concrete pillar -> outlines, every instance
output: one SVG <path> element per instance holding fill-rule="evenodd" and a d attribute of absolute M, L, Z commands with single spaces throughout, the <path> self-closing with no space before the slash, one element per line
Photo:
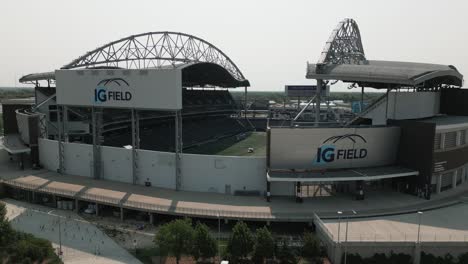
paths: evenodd
<path fill-rule="evenodd" d="M 441 136 L 440 141 L 441 139 L 440 143 L 440 147 L 442 150 L 445 149 L 445 136 L 446 134 L 444 133 L 440 133 Z"/>
<path fill-rule="evenodd" d="M 77 214 L 79 211 L 79 200 L 77 199 L 75 199 L 75 206 L 74 210 Z"/>
<path fill-rule="evenodd" d="M 270 221 L 267 221 L 266 224 L 268 226 L 270 226 Z"/>
<path fill-rule="evenodd" d="M 35 192 L 33 191 L 31 191 L 32 195 L 32 203 L 35 203 L 36 199 L 35 198 Z"/>
<path fill-rule="evenodd" d="M 224 219 L 224 223 L 227 224 L 228 224 L 228 219 Z"/>
<path fill-rule="evenodd" d="M 57 199 L 56 195 L 52 195 L 52 202 L 54 207 L 56 208 L 57 206 Z"/>
<path fill-rule="evenodd" d="M 341 264 L 342 251 L 341 244 L 342 243 L 335 243 L 335 245 L 334 260 L 333 264 Z"/>
<path fill-rule="evenodd" d="M 441 191 L 442 178 L 442 174 L 440 174 L 435 177 L 437 177 L 436 192 L 438 195 Z"/>
<path fill-rule="evenodd" d="M 122 207 L 120 207 L 120 217 L 121 221 L 124 221 L 124 208 Z"/>
<path fill-rule="evenodd" d="M 458 170 L 455 170 L 452 175 L 452 189 L 456 188 L 456 184 L 457 180 Z"/>
<path fill-rule="evenodd" d="M 154 223 L 154 214 L 150 212 L 149 215 L 149 221 L 152 226 Z"/>
<path fill-rule="evenodd" d="M 463 174 L 460 175 L 461 179 L 461 183 L 464 183 L 466 179 L 465 178 L 466 171 L 466 167 L 463 167 L 461 173 Z"/>
<path fill-rule="evenodd" d="M 97 202 L 95 205 L 95 210 L 96 216 L 99 216 L 99 205 Z"/>
<path fill-rule="evenodd" d="M 413 259 L 413 264 L 420 264 L 421 252 L 421 245 L 420 243 L 416 243 L 415 245 Z"/>

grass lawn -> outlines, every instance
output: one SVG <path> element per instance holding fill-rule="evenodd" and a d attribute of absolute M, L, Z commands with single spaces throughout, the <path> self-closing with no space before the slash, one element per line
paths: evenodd
<path fill-rule="evenodd" d="M 205 144 L 201 146 L 186 150 L 185 153 L 202 154 L 216 155 L 235 156 L 266 156 L 266 132 L 254 132 L 246 138 L 242 140 L 238 141 L 233 137 L 228 138 L 220 140 L 216 142 L 210 143 Z M 248 148 L 254 148 L 254 153 L 248 153 Z"/>

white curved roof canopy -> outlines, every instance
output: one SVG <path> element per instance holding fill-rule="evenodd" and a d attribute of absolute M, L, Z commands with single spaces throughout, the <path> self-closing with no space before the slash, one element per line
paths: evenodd
<path fill-rule="evenodd" d="M 378 61 L 368 60 L 366 64 L 308 64 L 307 69 L 306 78 L 312 79 L 335 80 L 357 83 L 361 86 L 377 88 L 390 88 L 398 86 L 417 87 L 427 87 L 425 88 L 435 87 L 443 84 L 447 85 L 462 86 L 463 82 L 463 76 L 454 66 L 448 65 L 429 64 L 421 63 L 386 61 Z"/>
<path fill-rule="evenodd" d="M 454 66 L 423 63 L 388 61 L 368 60 L 365 55 L 361 39 L 360 31 L 355 21 L 351 19 L 343 19 L 332 32 L 330 37 L 326 43 L 319 60 L 317 64 L 308 64 L 307 69 L 306 78 L 311 79 L 334 80 L 356 83 L 364 87 L 382 88 L 405 87 L 432 88 L 444 85 L 459 86 L 463 86 L 463 76 Z"/>

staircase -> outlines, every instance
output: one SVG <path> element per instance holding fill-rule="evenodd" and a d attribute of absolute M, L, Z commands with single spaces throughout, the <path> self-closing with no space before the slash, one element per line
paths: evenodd
<path fill-rule="evenodd" d="M 383 103 L 386 102 L 387 98 L 389 93 L 386 93 L 380 97 L 365 109 L 365 110 L 358 114 L 352 119 L 345 123 L 344 127 L 348 127 L 348 126 L 352 125 L 361 118 L 362 118 L 369 113 L 375 109 Z"/>

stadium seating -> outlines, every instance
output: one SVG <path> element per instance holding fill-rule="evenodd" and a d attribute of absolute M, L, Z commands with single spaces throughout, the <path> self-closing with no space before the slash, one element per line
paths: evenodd
<path fill-rule="evenodd" d="M 183 89 L 183 94 L 182 127 L 184 148 L 187 148 L 242 133 L 248 130 L 245 125 L 230 117 L 236 111 L 237 107 L 228 90 L 193 90 Z M 169 112 L 155 111 L 139 111 L 140 127 L 140 148 L 149 150 L 168 151 L 174 151 L 175 124 L 174 119 L 174 114 Z M 131 118 L 129 110 L 112 109 L 105 112 L 103 117 L 104 145 L 110 146 L 121 147 L 127 145 L 131 145 L 131 126 L 130 122 Z"/>

